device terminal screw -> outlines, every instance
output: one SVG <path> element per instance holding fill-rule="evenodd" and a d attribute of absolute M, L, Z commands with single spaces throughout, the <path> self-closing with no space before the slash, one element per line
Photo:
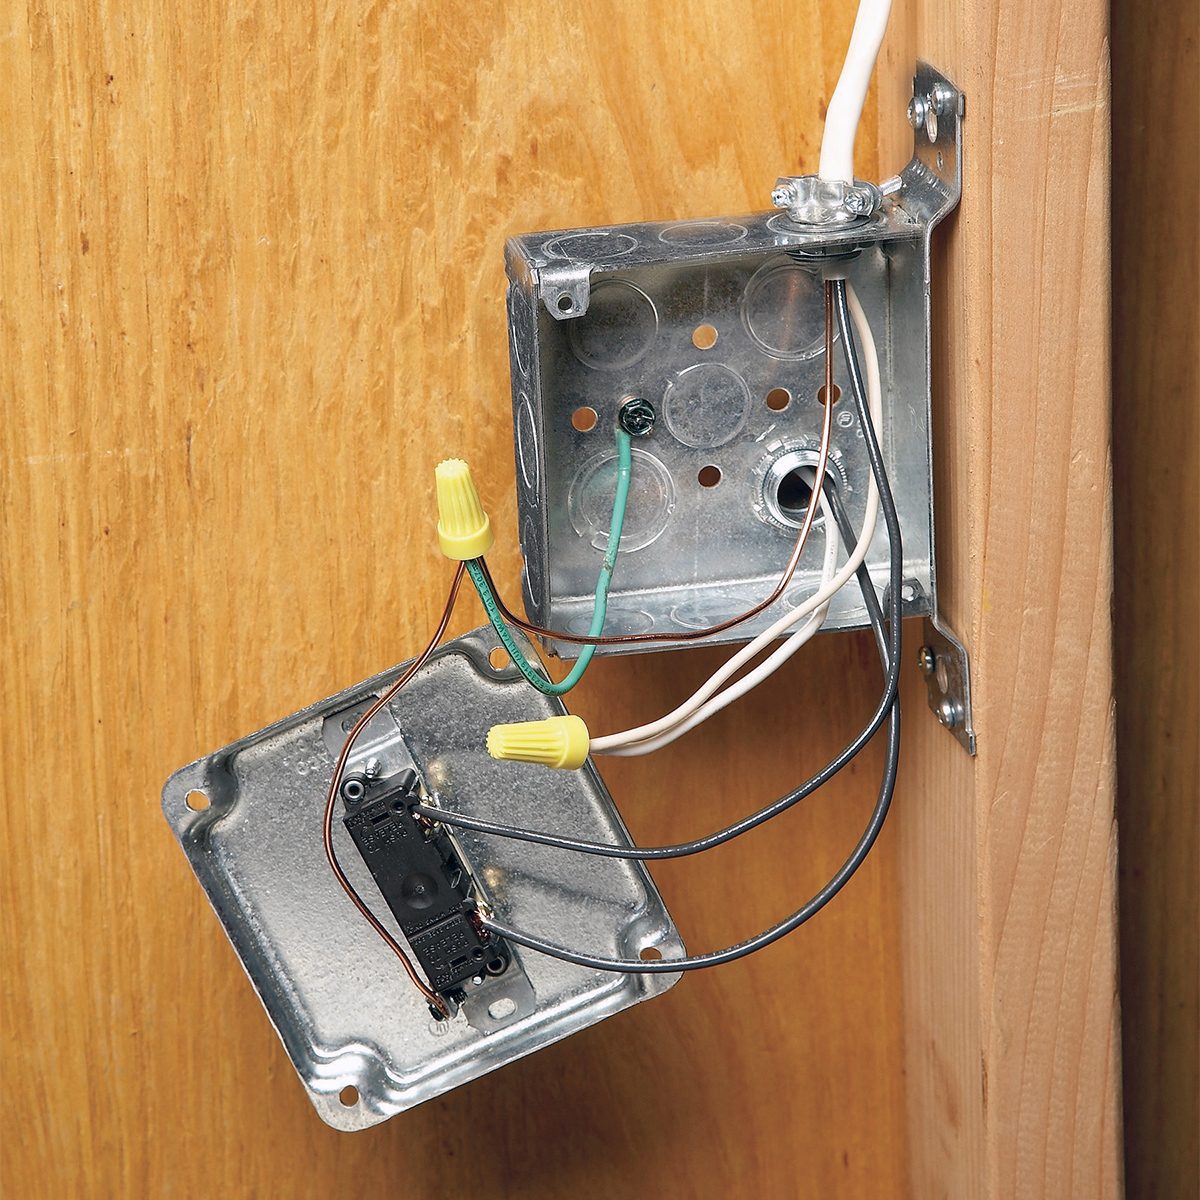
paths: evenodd
<path fill-rule="evenodd" d="M 619 411 L 618 418 L 621 428 L 632 437 L 644 437 L 652 433 L 656 420 L 656 412 L 652 405 L 644 398 L 634 397 L 627 400 Z"/>

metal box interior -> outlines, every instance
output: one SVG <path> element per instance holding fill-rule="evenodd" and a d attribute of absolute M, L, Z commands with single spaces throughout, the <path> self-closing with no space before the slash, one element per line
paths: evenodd
<path fill-rule="evenodd" d="M 770 592 L 787 561 L 802 514 L 789 464 L 815 458 L 821 423 L 820 387 L 824 378 L 822 262 L 834 253 L 863 303 L 876 338 L 883 386 L 882 443 L 904 534 L 905 613 L 935 612 L 929 392 L 929 235 L 933 225 L 958 199 L 957 102 L 952 117 L 916 133 L 917 153 L 903 174 L 905 188 L 866 223 L 831 230 L 798 228 L 782 213 L 541 233 L 511 239 L 506 248 L 511 371 L 524 602 L 532 620 L 546 627 L 584 634 L 590 622 L 595 584 L 607 538 L 616 475 L 613 431 L 619 408 L 630 396 L 648 399 L 658 415 L 651 435 L 635 441 L 632 485 L 605 633 L 679 632 L 709 626 L 746 609 Z M 843 394 L 836 406 L 831 466 L 853 521 L 863 519 L 869 467 L 838 340 L 834 378 Z M 823 530 L 819 520 L 787 593 L 771 610 L 713 640 L 744 641 L 815 590 L 819 579 Z M 843 589 L 831 605 L 826 628 L 865 626 L 867 616 L 856 589 Z M 887 574 L 887 541 L 880 522 L 867 562 L 880 586 Z M 555 642 L 549 649 L 570 658 L 579 648 Z"/>

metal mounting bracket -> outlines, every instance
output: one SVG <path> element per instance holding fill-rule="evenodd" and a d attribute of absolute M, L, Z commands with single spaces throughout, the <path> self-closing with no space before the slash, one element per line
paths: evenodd
<path fill-rule="evenodd" d="M 918 657 L 918 664 L 926 682 L 928 703 L 941 724 L 948 729 L 971 755 L 976 754 L 976 739 L 973 726 L 969 660 L 964 644 L 936 617 L 925 617 L 923 642 Z"/>

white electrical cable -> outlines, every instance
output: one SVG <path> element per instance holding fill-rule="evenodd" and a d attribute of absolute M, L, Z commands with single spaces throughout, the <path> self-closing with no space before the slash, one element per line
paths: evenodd
<path fill-rule="evenodd" d="M 629 755 L 648 753 L 670 742 L 756 686 L 781 666 L 812 634 L 793 645 L 793 637 L 735 685 L 714 696 L 723 684 L 754 657 L 794 625 L 827 606 L 834 595 L 855 575 L 873 541 L 879 506 L 878 491 L 872 475 L 869 483 L 863 526 L 852 554 L 839 572 L 798 608 L 786 614 L 748 643 L 690 697 L 665 717 L 630 730 L 590 739 L 590 752 Z M 847 284 L 848 305 L 862 353 L 872 425 L 879 432 L 882 420 L 882 391 L 878 355 L 871 328 L 852 285 Z M 832 517 L 825 515 L 825 536 L 837 545 Z"/>
<path fill-rule="evenodd" d="M 854 147 L 857 130 L 876 59 L 886 30 L 892 0 L 861 0 L 843 68 L 827 111 L 819 160 L 819 174 L 822 180 L 853 182 Z"/>

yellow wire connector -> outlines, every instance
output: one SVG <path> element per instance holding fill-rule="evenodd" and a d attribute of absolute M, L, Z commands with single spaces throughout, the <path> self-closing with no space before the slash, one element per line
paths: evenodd
<path fill-rule="evenodd" d="M 493 546 L 494 540 L 489 518 L 483 508 L 468 465 L 460 459 L 450 459 L 438 464 L 435 472 L 438 515 L 437 531 L 442 552 L 450 559 L 464 561 L 481 557 Z"/>
<path fill-rule="evenodd" d="M 578 716 L 566 715 L 535 721 L 495 725 L 488 731 L 487 748 L 490 755 L 499 760 L 539 763 L 554 768 L 574 769 L 580 767 L 587 758 L 590 738 L 586 724 Z"/>

